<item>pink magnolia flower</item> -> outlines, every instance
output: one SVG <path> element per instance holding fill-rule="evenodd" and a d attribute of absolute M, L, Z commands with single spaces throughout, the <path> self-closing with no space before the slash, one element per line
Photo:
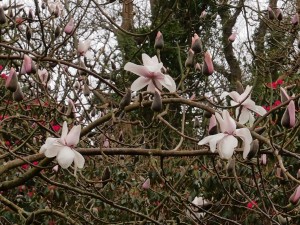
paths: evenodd
<path fill-rule="evenodd" d="M 11 69 L 8 77 L 6 77 L 5 87 L 12 92 L 15 92 L 17 90 L 18 84 L 18 80 L 16 72 L 14 68 L 12 67 Z"/>
<path fill-rule="evenodd" d="M 146 54 L 142 54 L 143 66 L 141 65 L 137 65 L 133 63 L 129 62 L 125 64 L 124 69 L 131 72 L 136 74 L 140 77 L 133 82 L 131 86 L 131 90 L 133 91 L 137 91 L 147 86 L 147 91 L 155 92 L 155 88 L 162 89 L 162 86 L 166 87 L 170 92 L 175 92 L 176 90 L 176 86 L 175 82 L 171 76 L 163 74 L 161 70 L 163 67 L 163 63 L 159 62 L 157 56 L 155 56 L 151 58 Z"/>
<path fill-rule="evenodd" d="M 250 99 L 251 97 L 250 93 L 253 87 L 248 85 L 245 90 L 244 93 L 240 94 L 235 91 L 229 92 L 231 93 L 225 92 L 221 95 L 221 99 L 227 96 L 228 95 L 234 100 L 230 102 L 232 106 L 233 106 L 241 104 L 242 108 L 240 113 L 240 107 L 236 107 L 236 116 L 237 118 L 239 114 L 239 122 L 243 124 L 247 123 L 249 121 L 251 127 L 255 119 L 251 112 L 252 111 L 262 116 L 267 112 L 263 107 L 255 105 L 254 101 Z"/>
<path fill-rule="evenodd" d="M 59 165 L 63 168 L 68 168 L 72 163 L 74 161 L 75 172 L 78 166 L 78 168 L 83 168 L 85 161 L 84 157 L 73 148 L 78 144 L 80 136 L 81 126 L 79 125 L 75 126 L 71 129 L 69 133 L 68 132 L 67 122 L 64 122 L 61 137 L 59 138 L 55 138 L 49 137 L 46 139 L 46 143 L 42 146 L 41 147 L 40 152 L 46 154 L 44 155 L 48 158 L 56 157 L 56 159 Z"/>
<path fill-rule="evenodd" d="M 241 138 L 244 142 L 243 147 L 243 158 L 245 159 L 250 151 L 250 145 L 252 141 L 252 137 L 250 132 L 248 128 L 236 129 L 236 124 L 233 118 L 229 114 L 228 110 L 223 110 L 222 116 L 216 112 L 215 115 L 220 127 L 221 133 L 216 134 L 208 136 L 201 140 L 197 145 L 201 145 L 209 143 L 211 152 L 213 152 L 217 149 L 221 158 L 228 159 L 232 157 L 235 147 L 237 147 L 238 143 L 236 136 Z"/>
<path fill-rule="evenodd" d="M 34 63 L 30 56 L 26 55 L 24 55 L 24 57 L 22 65 L 20 72 L 21 75 L 26 73 L 28 74 L 36 72 L 36 68 Z"/>
<path fill-rule="evenodd" d="M 75 26 L 74 19 L 72 18 L 70 18 L 69 22 L 67 24 L 64 29 L 64 32 L 67 34 L 71 34 L 73 31 Z"/>
<path fill-rule="evenodd" d="M 91 40 L 86 40 L 84 41 L 79 41 L 77 50 L 78 54 L 78 55 L 83 56 L 90 55 L 90 52 L 87 50 L 90 48 Z"/>
<path fill-rule="evenodd" d="M 48 81 L 48 77 L 49 77 L 47 70 L 45 68 L 42 70 L 38 69 L 38 75 L 43 85 L 46 86 Z"/>

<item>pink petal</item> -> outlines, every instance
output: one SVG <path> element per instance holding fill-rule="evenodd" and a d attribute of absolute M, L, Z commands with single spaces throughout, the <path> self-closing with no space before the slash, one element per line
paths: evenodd
<path fill-rule="evenodd" d="M 153 82 L 157 81 L 155 79 L 154 81 L 152 80 L 151 79 L 148 85 L 147 90 L 149 92 L 155 92 L 156 88 L 157 89 L 161 90 L 162 89 L 162 85 L 158 82 L 155 83 L 155 86 Z"/>
<path fill-rule="evenodd" d="M 247 95 L 248 96 L 247 100 L 249 98 L 250 100 L 251 95 L 249 95 L 252 89 L 252 87 L 248 85 L 247 86 L 244 92 L 240 95 L 238 103 L 239 102 L 241 102 L 246 99 Z"/>
<path fill-rule="evenodd" d="M 76 146 L 78 143 L 80 138 L 81 126 L 82 125 L 76 125 L 78 126 L 73 126 L 73 127 L 68 134 L 65 139 L 67 147 L 68 146 Z"/>
<path fill-rule="evenodd" d="M 202 145 L 208 143 L 209 143 L 211 152 L 215 152 L 217 143 L 221 141 L 223 138 L 227 136 L 227 134 L 221 133 L 213 135 L 211 135 L 206 137 L 200 141 L 199 141 L 198 145 Z"/>
<path fill-rule="evenodd" d="M 142 57 L 143 65 L 146 66 L 152 66 L 156 64 L 160 64 L 159 63 L 157 56 L 153 56 L 152 58 L 146 54 L 144 53 L 143 52 Z"/>
<path fill-rule="evenodd" d="M 282 87 L 280 87 L 281 102 L 284 102 L 289 100 L 290 98 L 290 97 L 287 93 L 285 89 Z"/>
<path fill-rule="evenodd" d="M 289 115 L 290 125 L 290 127 L 294 127 L 295 125 L 296 120 L 295 117 L 296 117 L 295 114 L 295 104 L 293 100 L 291 101 L 290 102 L 287 107 Z"/>
<path fill-rule="evenodd" d="M 165 87 L 171 92 L 175 92 L 176 90 L 176 84 L 172 77 L 168 75 L 164 75 L 164 79 L 160 79 L 158 80 L 161 85 Z"/>
<path fill-rule="evenodd" d="M 150 188 L 151 187 L 150 180 L 149 178 L 143 183 L 142 188 L 146 190 Z"/>
<path fill-rule="evenodd" d="M 239 113 L 240 112 L 240 108 L 239 106 L 236 110 L 236 117 L 239 115 L 239 122 L 239 123 L 244 124 L 248 122 L 250 118 L 251 113 L 246 107 L 242 106 L 242 108 L 240 116 Z"/>
<path fill-rule="evenodd" d="M 224 131 L 221 132 L 225 133 L 224 132 L 230 133 L 228 134 L 232 134 L 235 130 L 236 128 L 236 124 L 233 118 L 232 118 L 227 110 L 223 110 L 222 115 L 224 120 L 222 121 L 224 121 L 223 126 Z M 220 129 L 222 130 L 222 128 Z"/>
<path fill-rule="evenodd" d="M 131 88 L 132 91 L 137 91 L 145 87 L 145 86 L 150 84 L 150 82 L 152 83 L 151 79 L 143 77 L 140 77 L 138 78 L 132 83 Z"/>
<path fill-rule="evenodd" d="M 134 63 L 129 62 L 125 64 L 124 69 L 125 70 L 126 70 L 140 76 L 147 77 L 149 73 L 149 69 L 148 71 L 147 67 L 139 65 L 134 64 Z"/>
<path fill-rule="evenodd" d="M 209 52 L 206 52 L 204 56 L 204 61 L 207 67 L 207 72 L 210 76 L 214 71 L 214 69 L 213 62 L 211 56 Z"/>
<path fill-rule="evenodd" d="M 64 29 L 64 32 L 67 34 L 71 34 L 75 26 L 74 21 L 74 20 L 72 17 L 67 24 Z"/>

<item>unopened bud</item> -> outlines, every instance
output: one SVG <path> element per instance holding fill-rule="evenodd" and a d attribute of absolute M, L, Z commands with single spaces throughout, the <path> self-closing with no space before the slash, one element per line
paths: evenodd
<path fill-rule="evenodd" d="M 283 15 L 281 9 L 280 8 L 276 8 L 275 10 L 275 14 L 278 21 L 281 21 L 283 19 Z"/>
<path fill-rule="evenodd" d="M 270 6 L 269 5 L 267 9 L 268 13 L 268 17 L 270 20 L 274 20 L 275 19 L 275 15 L 274 12 Z"/>
<path fill-rule="evenodd" d="M 156 35 L 154 47 L 156 49 L 162 49 L 164 46 L 164 42 L 162 33 L 159 31 L 158 31 L 157 35 Z"/>
<path fill-rule="evenodd" d="M 79 62 L 79 66 L 85 69 L 86 69 L 85 63 L 80 59 Z M 78 69 L 78 74 L 81 75 L 86 75 L 86 72 L 83 70 Z"/>
<path fill-rule="evenodd" d="M 244 94 L 244 88 L 241 82 L 239 81 L 237 81 L 236 84 L 236 91 L 241 95 L 243 92 Z"/>
<path fill-rule="evenodd" d="M 218 133 L 217 123 L 215 115 L 212 115 L 209 122 L 208 134 L 210 135 L 214 135 Z"/>
<path fill-rule="evenodd" d="M 299 23 L 299 16 L 297 11 L 296 14 L 292 17 L 291 22 L 294 26 L 297 26 Z"/>
<path fill-rule="evenodd" d="M 213 74 L 214 70 L 214 68 L 211 56 L 209 52 L 205 52 L 204 57 L 204 61 L 202 69 L 202 72 L 203 74 L 208 76 L 209 75 Z"/>
<path fill-rule="evenodd" d="M 226 168 L 227 176 L 234 176 L 235 164 L 235 158 L 231 158 L 230 160 L 229 158 Z"/>
<path fill-rule="evenodd" d="M 296 122 L 295 108 L 295 104 L 293 100 L 291 100 L 286 109 L 282 117 L 281 121 L 281 125 L 288 129 L 294 127 Z"/>
<path fill-rule="evenodd" d="M 75 26 L 74 21 L 73 17 L 72 19 L 71 17 L 69 21 L 67 24 L 64 29 L 64 32 L 69 35 L 72 34 L 73 31 Z"/>
<path fill-rule="evenodd" d="M 13 97 L 14 101 L 20 102 L 21 101 L 24 99 L 24 95 L 19 85 L 19 83 L 16 90 L 13 94 Z"/>
<path fill-rule="evenodd" d="M 267 155 L 266 154 L 262 154 L 260 158 L 260 160 L 259 160 L 261 165 L 266 165 L 267 163 Z"/>
<path fill-rule="evenodd" d="M 121 100 L 119 104 L 119 108 L 122 110 L 127 106 L 130 104 L 131 100 L 131 89 L 127 88 L 129 89 L 126 89 L 126 93 L 125 94 Z"/>
<path fill-rule="evenodd" d="M 197 34 L 195 33 L 193 37 L 192 38 L 192 43 L 191 48 L 194 52 L 194 53 L 198 54 L 196 53 L 201 53 L 202 51 L 202 44 L 201 40 Z"/>
<path fill-rule="evenodd" d="M 159 92 L 155 90 L 154 94 L 153 103 L 152 101 L 151 109 L 156 112 L 160 112 L 162 109 L 162 101 L 161 96 Z"/>
<path fill-rule="evenodd" d="M 256 156 L 257 153 L 259 149 L 259 141 L 256 139 L 252 141 L 250 145 L 250 151 L 247 156 L 248 161 L 249 160 Z"/>
<path fill-rule="evenodd" d="M 59 37 L 61 30 L 59 26 L 57 26 L 55 30 L 54 35 L 55 39 L 57 39 Z"/>
<path fill-rule="evenodd" d="M 0 7 L 0 24 L 5 24 L 7 20 L 6 19 L 5 13 L 3 7 Z"/>
<path fill-rule="evenodd" d="M 91 91 L 90 92 L 89 86 L 87 82 L 85 82 L 83 86 L 83 92 L 84 96 L 88 97 L 89 96 Z"/>
<path fill-rule="evenodd" d="M 17 90 L 19 83 L 18 85 L 18 80 L 16 72 L 14 68 L 11 68 L 10 73 L 6 80 L 5 87 L 12 92 L 14 92 Z"/>
<path fill-rule="evenodd" d="M 185 67 L 193 67 L 194 63 L 194 51 L 191 49 L 189 49 L 187 58 L 185 62 Z"/>
<path fill-rule="evenodd" d="M 145 191 L 146 190 L 150 189 L 151 185 L 149 177 L 143 184 L 142 187 Z"/>
<path fill-rule="evenodd" d="M 299 203 L 300 195 L 300 184 L 295 190 L 293 194 L 290 196 L 289 201 L 291 203 L 294 205 L 297 205 Z"/>

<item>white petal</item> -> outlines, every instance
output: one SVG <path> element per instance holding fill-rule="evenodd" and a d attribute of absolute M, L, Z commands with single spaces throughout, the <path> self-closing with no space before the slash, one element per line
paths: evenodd
<path fill-rule="evenodd" d="M 249 98 L 249 100 L 251 96 L 249 94 L 251 92 L 252 88 L 252 86 L 247 85 L 246 89 L 245 90 L 240 96 L 238 100 L 240 100 L 237 102 L 243 102 L 241 101 L 245 100 L 245 98 L 249 95 L 249 97 L 247 99 Z"/>
<path fill-rule="evenodd" d="M 143 88 L 151 82 L 151 79 L 143 77 L 140 77 L 138 78 L 132 83 L 131 88 L 132 91 L 137 91 Z"/>
<path fill-rule="evenodd" d="M 144 53 L 143 52 L 142 57 L 143 65 L 148 66 L 154 66 L 152 65 L 160 63 L 158 61 L 158 60 L 157 56 L 152 57 L 152 58 L 146 54 Z"/>
<path fill-rule="evenodd" d="M 149 85 L 148 83 L 147 91 L 150 92 L 155 92 L 155 90 L 157 87 L 160 91 L 162 89 L 162 85 L 158 82 L 154 83 L 156 84 L 154 86 L 153 80 L 150 80 Z M 155 79 L 154 82 L 156 81 Z"/>
<path fill-rule="evenodd" d="M 147 68 L 147 67 L 139 65 L 134 64 L 134 63 L 129 62 L 125 64 L 124 69 L 125 70 L 126 70 L 140 76 L 147 77 L 149 73 L 148 69 Z"/>
<path fill-rule="evenodd" d="M 224 99 L 225 97 L 229 95 L 229 93 L 225 91 L 221 94 L 220 99 Z"/>
<path fill-rule="evenodd" d="M 239 119 L 239 123 L 244 124 L 248 122 L 250 118 L 251 113 L 246 107 L 242 106 L 241 115 L 240 113 Z M 239 109 L 238 107 L 237 112 L 238 110 L 237 117 L 240 109 L 240 108 Z"/>
<path fill-rule="evenodd" d="M 221 140 L 226 136 L 227 136 L 227 134 L 219 133 L 220 134 L 211 135 L 206 137 L 199 142 L 198 145 L 202 145 L 208 143 L 209 143 L 211 152 L 215 152 L 217 143 Z"/>
<path fill-rule="evenodd" d="M 163 64 L 161 63 L 157 63 L 159 64 L 148 65 L 150 66 L 145 66 L 149 72 L 160 72 L 162 67 L 163 67 Z"/>
<path fill-rule="evenodd" d="M 220 157 L 226 159 L 230 159 L 232 157 L 234 150 L 238 143 L 237 139 L 232 135 L 228 135 L 222 139 L 218 144 L 218 151 L 220 155 Z"/>
<path fill-rule="evenodd" d="M 255 105 L 247 105 L 247 108 L 256 113 L 262 116 L 268 112 L 263 108 L 264 107 L 258 106 L 254 104 Z"/>
<path fill-rule="evenodd" d="M 176 90 L 176 84 L 172 77 L 168 75 L 166 75 L 165 74 L 164 79 L 159 79 L 158 81 L 171 92 L 175 92 Z"/>
<path fill-rule="evenodd" d="M 68 133 L 68 128 L 67 123 L 68 122 L 64 121 L 62 129 L 61 138 L 63 141 L 63 143 Z"/>
<path fill-rule="evenodd" d="M 59 165 L 63 168 L 68 168 L 72 163 L 74 161 L 75 155 L 74 151 L 70 148 L 66 146 L 62 148 L 59 152 L 56 158 L 58 162 Z"/>
<path fill-rule="evenodd" d="M 253 124 L 255 120 L 255 119 L 252 113 L 250 113 L 249 116 L 249 124 L 251 128 Z"/>
<path fill-rule="evenodd" d="M 241 102 L 239 100 L 240 98 L 240 94 L 235 91 L 233 91 L 229 93 L 229 96 L 236 102 Z"/>
<path fill-rule="evenodd" d="M 41 147 L 40 152 L 46 154 L 44 155 L 48 158 L 51 158 L 56 156 L 60 150 L 62 146 L 58 141 L 59 141 L 59 138 L 53 138 L 49 137 L 48 139 L 47 137 L 45 144 Z"/>
<path fill-rule="evenodd" d="M 65 140 L 66 140 L 66 144 L 69 146 L 76 146 L 78 144 L 80 136 L 81 129 L 81 125 L 76 125 L 78 126 L 73 126 L 73 127 L 68 134 Z"/>
<path fill-rule="evenodd" d="M 239 137 L 243 140 L 243 144 L 244 148 L 243 153 L 243 158 L 245 159 L 250 151 L 250 145 L 253 139 L 252 138 L 251 133 L 248 128 L 240 128 L 242 129 L 238 129 L 235 131 L 235 135 Z"/>
<path fill-rule="evenodd" d="M 229 133 L 230 134 L 231 134 L 235 131 L 236 127 L 236 124 L 233 118 L 232 118 L 227 110 L 223 110 L 222 115 L 224 120 L 224 124 L 223 125 L 224 131 L 221 131 L 224 133 L 225 131 Z"/>
<path fill-rule="evenodd" d="M 73 150 L 75 154 L 74 163 L 75 167 L 77 167 L 81 169 L 84 167 L 85 161 L 84 157 L 78 152 L 75 150 Z"/>

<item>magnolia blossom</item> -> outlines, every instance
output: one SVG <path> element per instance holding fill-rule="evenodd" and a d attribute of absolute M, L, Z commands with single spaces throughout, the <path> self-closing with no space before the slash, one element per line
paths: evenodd
<path fill-rule="evenodd" d="M 282 125 L 287 128 L 291 128 L 295 126 L 296 121 L 296 117 L 295 112 L 296 111 L 295 104 L 294 100 L 291 100 L 288 105 L 282 117 L 281 122 Z M 284 88 L 280 87 L 281 101 L 282 102 L 284 102 L 290 100 L 290 97 Z"/>
<path fill-rule="evenodd" d="M 220 127 L 221 133 L 216 134 L 208 136 L 201 140 L 198 144 L 201 145 L 209 143 L 211 152 L 213 152 L 217 149 L 221 158 L 228 159 L 232 157 L 235 147 L 237 147 L 238 143 L 236 136 L 240 137 L 244 141 L 243 148 L 243 158 L 245 159 L 250 151 L 250 145 L 252 141 L 252 137 L 250 131 L 246 128 L 236 129 L 236 124 L 233 118 L 232 119 L 227 110 L 223 110 L 222 116 L 216 112 L 215 115 Z"/>
<path fill-rule="evenodd" d="M 65 33 L 70 35 L 72 33 L 75 26 L 75 23 L 73 18 L 70 18 L 69 22 L 67 24 L 64 29 L 64 31 Z"/>
<path fill-rule="evenodd" d="M 149 189 L 150 189 L 151 185 L 149 177 L 146 181 L 145 179 L 145 181 L 142 185 L 142 188 L 146 190 Z"/>
<path fill-rule="evenodd" d="M 229 36 L 228 40 L 231 42 L 234 42 L 237 36 L 237 32 L 232 32 L 233 33 Z"/>
<path fill-rule="evenodd" d="M 83 168 L 85 161 L 84 157 L 73 148 L 78 144 L 80 136 L 81 126 L 79 125 L 75 126 L 71 129 L 69 133 L 68 132 L 67 122 L 64 122 L 62 130 L 62 133 L 60 138 L 55 138 L 49 137 L 46 139 L 46 143 L 41 147 L 40 152 L 46 154 L 44 155 L 48 158 L 56 157 L 56 159 L 59 165 L 63 168 L 68 168 L 72 163 L 74 160 L 74 166 L 76 171 L 77 168 Z"/>
<path fill-rule="evenodd" d="M 45 68 L 42 70 L 38 69 L 38 75 L 43 85 L 46 86 L 48 81 L 48 73 L 46 69 Z"/>
<path fill-rule="evenodd" d="M 240 116 L 239 117 L 239 122 L 243 124 L 247 123 L 249 121 L 251 127 L 255 119 L 251 112 L 252 111 L 262 116 L 267 112 L 263 107 L 255 105 L 254 101 L 250 99 L 251 97 L 250 93 L 252 89 L 252 87 L 248 85 L 245 91 L 241 94 L 240 94 L 235 91 L 229 92 L 231 93 L 225 92 L 221 95 L 221 99 L 227 96 L 228 95 L 234 100 L 230 102 L 232 106 L 235 106 L 241 104 L 242 108 L 236 108 L 236 117 Z"/>
<path fill-rule="evenodd" d="M 64 8 L 62 3 L 59 1 L 57 0 L 53 2 L 48 4 L 48 8 L 50 13 L 55 15 L 56 17 L 60 17 L 58 16 L 62 15 L 63 9 Z"/>
<path fill-rule="evenodd" d="M 211 205 L 205 200 L 201 197 L 195 197 L 193 201 L 192 202 L 193 205 L 189 208 L 191 209 L 189 210 L 187 210 L 187 216 L 191 217 L 195 219 L 196 219 L 194 215 L 196 215 L 196 216 L 198 219 L 205 216 L 205 212 L 200 212 L 202 211 L 198 208 L 194 206 L 197 206 L 201 208 L 207 208 L 207 206 Z M 193 215 L 190 211 L 190 210 L 194 212 L 193 213 Z"/>
<path fill-rule="evenodd" d="M 133 63 L 129 62 L 125 64 L 124 69 L 131 72 L 136 74 L 140 77 L 133 82 L 131 86 L 131 90 L 133 91 L 137 91 L 147 86 L 147 91 L 154 92 L 155 92 L 155 88 L 162 89 L 162 86 L 166 87 L 170 92 L 175 92 L 176 90 L 176 85 L 172 77 L 168 75 L 163 74 L 161 71 L 163 67 L 163 63 L 159 62 L 157 56 L 151 57 L 153 58 L 150 57 L 146 54 L 142 54 L 143 66 L 141 65 L 137 65 Z"/>
<path fill-rule="evenodd" d="M 86 40 L 84 41 L 79 41 L 77 50 L 78 54 L 78 55 L 83 56 L 87 56 L 85 57 L 90 58 L 93 56 L 90 54 L 93 54 L 89 51 L 87 50 L 90 48 L 91 40 Z"/>
<path fill-rule="evenodd" d="M 31 57 L 25 54 L 24 57 L 21 69 L 20 71 L 20 75 L 24 74 L 28 73 L 26 74 L 34 73 L 36 72 L 36 68 L 34 63 Z"/>

